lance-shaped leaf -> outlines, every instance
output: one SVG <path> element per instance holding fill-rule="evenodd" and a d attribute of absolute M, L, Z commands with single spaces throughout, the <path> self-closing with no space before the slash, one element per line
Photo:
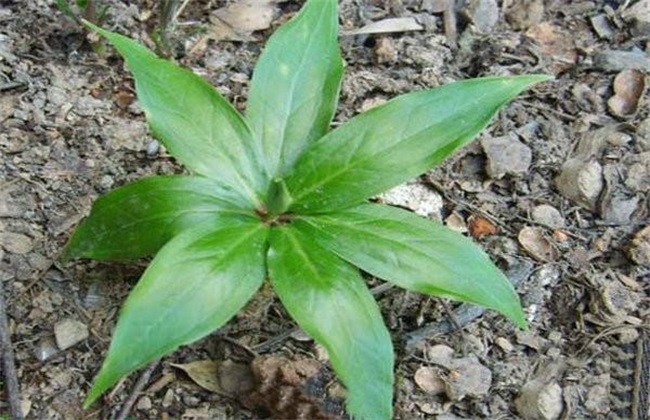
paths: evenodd
<path fill-rule="evenodd" d="M 235 188 L 237 192 L 246 197 L 250 205 L 256 206 L 261 192 L 265 193 L 266 183 L 260 169 L 261 161 L 257 154 L 250 130 L 241 115 L 209 84 L 197 75 L 170 62 L 156 57 L 154 53 L 136 42 L 118 34 L 112 33 L 85 22 L 91 28 L 109 40 L 124 58 L 135 79 L 138 101 L 145 111 L 153 131 L 170 152 L 191 170 L 199 174 L 216 179 Z"/>
<path fill-rule="evenodd" d="M 307 145 L 323 136 L 327 131 L 336 107 L 343 70 L 343 65 L 337 41 L 338 29 L 337 0 L 308 1 L 299 14 L 276 31 L 269 40 L 255 68 L 248 100 L 246 116 L 264 151 L 270 177 L 280 176 L 289 169 Z"/>
<path fill-rule="evenodd" d="M 547 76 L 534 75 L 511 77 L 490 77 L 453 83 L 436 89 L 411 93 L 396 98 L 383 105 L 357 116 L 311 145 L 299 159 L 290 175 L 286 177 L 286 183 L 294 201 L 290 210 L 301 213 L 325 212 L 353 205 L 422 173 L 439 163 L 454 150 L 466 144 L 479 133 L 502 106 L 533 83 L 548 80 Z"/>
<path fill-rule="evenodd" d="M 265 276 L 265 257 L 268 228 L 257 220 L 251 219 L 247 222 L 221 219 L 204 223 L 176 237 L 161 249 L 129 296 L 121 312 L 106 359 L 85 402 L 86 407 L 122 377 L 183 345 L 198 340 L 221 326 L 239 311 L 261 285 Z"/>
<path fill-rule="evenodd" d="M 268 267 L 272 285 L 288 312 L 305 331 L 326 348 L 335 371 L 348 389 L 348 411 L 351 416 L 360 419 L 390 419 L 392 409 L 393 357 L 391 341 L 376 303 L 356 269 L 317 244 L 309 237 L 291 226 L 272 229 L 270 237 L 270 248 L 268 256 Z"/>
<path fill-rule="evenodd" d="M 508 280 L 481 249 L 470 240 L 438 223 L 433 222 L 401 209 L 382 205 L 366 204 L 329 214 L 302 217 L 293 223 L 331 251 L 367 272 L 409 290 L 473 303 L 499 311 L 524 329 L 526 322 L 516 293 Z"/>
<path fill-rule="evenodd" d="M 96 200 L 88 217 L 80 224 L 67 244 L 63 254 L 63 260 L 81 257 L 103 260 L 130 260 L 152 255 L 176 234 L 205 220 L 223 216 L 246 215 L 241 197 L 208 178 L 189 176 L 156 176 L 142 179 L 114 190 Z"/>

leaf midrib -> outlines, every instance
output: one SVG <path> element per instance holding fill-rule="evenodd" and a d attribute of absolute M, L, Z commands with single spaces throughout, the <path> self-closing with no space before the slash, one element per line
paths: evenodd
<path fill-rule="evenodd" d="M 313 301 L 315 295 L 321 294 L 321 297 L 316 296 L 319 301 L 323 301 L 323 295 L 326 293 L 333 295 L 341 292 L 356 296 L 358 291 L 352 287 L 348 287 L 344 289 L 339 288 L 330 280 L 325 282 L 329 290 L 319 293 L 317 287 L 307 284 L 309 288 L 308 293 L 310 296 L 309 301 Z M 298 240 L 293 232 L 286 231 L 290 241 L 294 249 L 308 267 L 313 275 L 317 277 L 322 278 L 318 269 L 312 262 L 303 248 L 302 243 Z M 341 363 L 340 351 L 332 351 L 336 347 L 329 344 L 331 340 L 322 338 L 329 338 L 331 334 L 327 333 L 323 334 L 324 329 L 319 328 L 315 328 L 320 341 L 326 348 L 329 354 L 339 359 L 337 364 L 341 367 Z M 346 342 L 351 343 L 358 341 L 347 323 L 343 322 L 338 326 L 348 338 Z M 329 304 L 335 307 L 333 312 L 339 314 L 348 312 L 341 310 L 341 303 L 335 298 L 326 300 L 326 305 L 319 304 L 322 310 Z M 339 369 L 341 376 L 351 382 L 355 382 L 351 374 L 344 369 Z M 359 352 L 356 346 L 350 346 L 354 351 L 352 357 L 355 361 L 359 359 Z M 338 262 L 342 264 L 350 264 L 346 261 L 342 259 Z M 341 280 L 349 283 L 355 279 Z M 356 270 L 349 266 L 351 271 Z M 329 252 L 326 248 L 322 250 Z M 334 258 L 339 258 L 335 254 Z M 311 328 L 305 327 L 306 330 Z M 366 374 L 363 370 L 361 373 Z M 311 322 L 306 323 L 311 325 Z"/>
<path fill-rule="evenodd" d="M 323 177 L 318 181 L 294 196 L 294 202 L 298 202 L 331 181 L 352 170 L 381 154 L 386 153 L 403 143 L 407 143 L 411 141 L 416 137 L 421 135 L 425 132 L 430 130 L 435 125 L 447 119 L 438 119 L 435 123 L 415 132 L 406 138 L 399 139 L 383 148 L 366 156 L 359 159 L 348 161 L 353 162 L 343 166 Z M 335 136 L 337 131 L 333 131 L 325 136 L 315 145 L 313 150 L 322 144 L 327 144 L 329 135 Z M 465 136 L 459 135 L 439 146 L 439 149 L 442 149 L 455 141 L 457 139 Z M 475 98 L 474 102 L 478 103 L 489 94 L 485 93 Z M 424 103 L 417 106 L 418 109 L 427 105 L 432 101 L 429 99 Z M 366 136 L 369 128 L 365 128 L 362 133 L 356 136 Z M 409 116 L 416 112 L 416 108 L 409 109 Z M 360 148 L 363 142 L 359 142 L 356 149 Z M 357 116 L 362 117 L 366 113 L 362 113 Z M 423 91 L 420 93 L 431 92 L 436 91 Z M 398 96 L 396 99 L 403 98 Z M 405 126 L 403 130 L 409 127 Z"/>
<path fill-rule="evenodd" d="M 358 231 L 380 239 L 384 242 L 394 243 L 395 241 L 390 240 L 389 238 L 371 230 L 361 229 L 357 228 L 358 224 L 349 224 L 342 223 L 338 224 L 343 228 L 347 228 L 351 231 Z M 418 255 L 423 256 L 429 259 L 435 259 L 431 255 L 423 251 L 407 242 L 400 241 L 399 244 Z M 453 295 L 460 297 L 466 300 L 476 301 L 476 299 L 469 297 L 464 294 L 460 294 L 454 291 Z M 306 217 L 302 217 L 301 219 L 320 231 L 323 231 Z M 335 250 L 332 250 L 335 254 L 347 261 L 350 260 Z M 450 292 L 438 287 L 433 287 L 436 289 L 441 291 L 446 294 L 450 294 Z M 487 290 L 478 283 L 480 288 L 485 291 Z M 330 233 L 325 233 L 332 238 L 334 235 Z M 336 225 L 336 223 L 330 223 L 330 225 Z M 493 294 L 489 293 L 487 295 L 491 296 Z M 327 223 L 325 220 L 323 223 Z"/>
<path fill-rule="evenodd" d="M 243 235 L 221 254 L 217 261 L 205 276 L 206 278 L 217 269 L 220 264 L 245 242 L 266 226 L 259 224 L 261 225 L 251 225 L 249 233 Z M 147 325 L 140 336 L 142 338 L 137 342 L 142 342 L 144 337 L 149 335 L 151 330 L 152 330 L 166 320 L 173 308 L 168 306 L 164 311 L 164 313 L 159 316 L 153 324 Z M 203 285 L 205 281 L 198 280 L 190 287 L 182 289 L 184 290 L 178 295 L 174 295 L 177 299 L 187 295 L 191 292 L 195 291 L 199 286 Z M 210 257 L 200 257 L 202 258 L 187 259 L 182 263 L 189 264 L 206 259 Z M 197 239 L 216 233 L 213 231 L 199 237 L 194 238 L 194 243 Z M 148 339 L 144 339 L 144 341 L 148 341 Z M 156 350 L 156 354 L 160 352 Z"/>
<path fill-rule="evenodd" d="M 279 140 L 280 138 L 280 143 L 278 146 L 278 156 L 274 158 L 273 166 L 272 170 L 273 176 L 277 176 L 282 167 L 281 162 L 286 151 L 287 143 L 286 134 L 289 117 L 295 108 L 293 102 L 295 94 L 295 87 L 298 82 L 298 78 L 296 75 L 304 65 L 306 58 L 309 54 L 312 44 L 317 40 L 318 36 L 310 36 L 306 47 L 301 55 L 299 64 L 290 83 L 289 98 L 284 102 L 288 105 L 285 108 L 285 118 L 282 119 Z M 326 15 L 325 13 L 321 13 L 318 20 L 316 27 L 312 33 L 316 33 Z M 266 113 L 264 119 L 268 117 Z M 298 105 L 302 103 L 301 101 Z"/>

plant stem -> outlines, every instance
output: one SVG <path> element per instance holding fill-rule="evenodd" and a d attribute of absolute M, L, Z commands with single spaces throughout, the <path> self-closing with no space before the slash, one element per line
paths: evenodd
<path fill-rule="evenodd" d="M 270 216 L 274 217 L 281 215 L 287 211 L 292 203 L 292 199 L 285 182 L 280 178 L 274 178 L 270 187 L 268 195 L 268 209 Z"/>

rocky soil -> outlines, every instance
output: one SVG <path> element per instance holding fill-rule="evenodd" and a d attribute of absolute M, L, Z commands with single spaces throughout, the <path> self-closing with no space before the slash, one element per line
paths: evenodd
<path fill-rule="evenodd" d="M 347 65 L 337 123 L 399 94 L 476 76 L 533 73 L 552 73 L 557 79 L 537 86 L 507 106 L 477 140 L 431 172 L 378 198 L 442 222 L 476 239 L 516 284 L 530 322 L 530 331 L 520 331 L 493 312 L 382 286 L 370 278 L 397 349 L 395 418 L 592 419 L 631 415 L 623 402 L 631 395 L 615 385 L 624 376 L 612 362 L 646 339 L 650 269 L 650 126 L 647 87 L 650 64 L 650 1 L 473 0 L 341 0 L 342 49 Z M 80 406 L 106 351 L 120 305 L 148 262 L 127 265 L 79 261 L 63 267 L 57 259 L 68 237 L 99 195 L 145 175 L 183 172 L 151 135 L 134 95 L 133 80 L 114 51 L 91 37 L 50 0 L 0 0 L 0 269 L 23 413 L 33 419 L 130 418 L 345 418 L 341 410 L 345 391 L 332 375 L 325 352 L 294 325 L 268 287 L 262 290 L 245 310 L 224 328 L 124 381 L 87 412 Z M 210 81 L 243 111 L 254 62 L 270 33 L 299 9 L 301 0 L 194 0 L 168 21 L 167 42 L 157 48 Z M 96 1 L 106 8 L 103 25 L 153 47 L 164 18 L 155 1 Z M 7 392 L 0 391 L 0 417 L 8 411 Z M 254 8 L 235 7 L 242 2 L 254 4 Z"/>

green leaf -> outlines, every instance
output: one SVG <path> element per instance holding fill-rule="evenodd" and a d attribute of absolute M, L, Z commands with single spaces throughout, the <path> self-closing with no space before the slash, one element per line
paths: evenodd
<path fill-rule="evenodd" d="M 117 49 L 124 58 L 135 79 L 138 101 L 145 111 L 149 122 L 156 135 L 172 154 L 194 172 L 215 179 L 232 187 L 255 207 L 259 204 L 259 195 L 266 193 L 267 183 L 260 168 L 262 160 L 256 153 L 251 132 L 243 118 L 212 86 L 195 74 L 168 61 L 156 57 L 154 53 L 129 38 L 99 28 L 86 21 L 86 25 L 108 39 Z"/>
<path fill-rule="evenodd" d="M 239 311 L 261 285 L 265 276 L 265 257 L 268 228 L 258 221 L 232 221 L 228 223 L 222 220 L 204 223 L 176 237 L 161 249 L 129 296 L 123 308 L 105 361 L 84 404 L 86 408 L 99 396 L 124 376 L 174 350 L 178 347 L 195 341 L 207 335 L 224 324 Z"/>
<path fill-rule="evenodd" d="M 56 0 L 56 4 L 59 10 L 62 12 L 68 17 L 76 21 L 79 19 L 77 17 L 70 6 L 68 2 L 68 0 Z"/>
<path fill-rule="evenodd" d="M 218 185 L 215 181 L 208 178 L 187 176 L 160 176 L 145 178 L 114 190 L 96 201 L 88 218 L 83 221 L 67 244 L 63 254 L 63 260 L 82 257 L 104 260 L 124 260 L 135 259 L 153 254 L 175 235 L 184 229 L 207 219 L 246 213 L 242 208 L 242 199 L 232 191 Z"/>
<path fill-rule="evenodd" d="M 267 170 L 271 178 L 282 176 L 292 165 L 308 144 L 322 137 L 327 131 L 336 108 L 343 70 L 343 65 L 337 41 L 338 29 L 337 0 L 332 0 L 308 1 L 299 14 L 277 30 L 269 40 L 255 68 L 247 105 L 247 118 L 262 147 L 267 163 Z"/>
<path fill-rule="evenodd" d="M 276 178 L 272 180 L 267 199 L 267 206 L 268 210 L 271 215 L 279 215 L 284 213 L 289 207 L 291 203 L 291 197 L 283 179 L 279 178 Z"/>
<path fill-rule="evenodd" d="M 364 283 L 358 271 L 344 261 L 322 248 L 299 230 L 290 225 L 272 229 L 270 237 L 270 248 L 267 262 L 272 285 L 289 313 L 304 330 L 326 348 L 335 371 L 348 389 L 348 411 L 353 417 L 361 419 L 390 419 L 392 408 L 393 354 L 391 341 L 376 303 Z"/>
<path fill-rule="evenodd" d="M 485 127 L 501 106 L 532 84 L 549 79 L 546 75 L 511 77 L 489 77 L 452 83 L 436 89 L 411 93 L 398 97 L 383 105 L 357 116 L 311 145 L 299 159 L 294 169 L 285 179 L 294 200 L 291 210 L 300 213 L 318 213 L 351 206 L 416 176 L 435 166 L 453 151 L 469 142 Z"/>
<path fill-rule="evenodd" d="M 323 246 L 367 272 L 409 290 L 472 303 L 499 311 L 521 327 L 526 328 L 526 322 L 517 295 L 509 281 L 482 250 L 470 240 L 438 223 L 420 217 L 402 209 L 377 204 L 367 204 L 329 214 L 301 217 L 294 222 L 297 227 L 307 233 Z"/>

